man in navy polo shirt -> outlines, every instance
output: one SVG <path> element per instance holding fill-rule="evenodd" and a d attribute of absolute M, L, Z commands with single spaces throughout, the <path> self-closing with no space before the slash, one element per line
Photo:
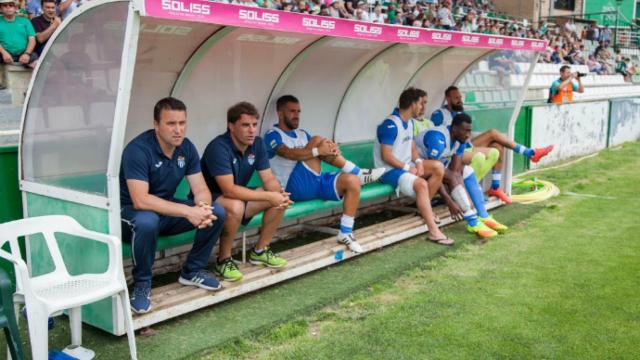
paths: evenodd
<path fill-rule="evenodd" d="M 123 151 L 120 173 L 121 205 L 121 214 L 125 232 L 129 230 L 134 265 L 133 269 L 134 287 L 131 303 L 132 310 L 137 313 L 147 313 L 151 306 L 150 295 L 152 274 L 151 270 L 155 256 L 157 237 L 161 235 L 173 235 L 197 229 L 193 246 L 183 267 L 179 280 L 180 284 L 197 286 L 209 290 L 216 290 L 221 287 L 215 277 L 205 271 L 211 252 L 221 233 L 225 217 L 224 209 L 220 206 L 211 206 L 212 198 L 201 172 L 198 153 L 194 145 L 185 137 L 186 125 L 186 106 L 180 100 L 168 97 L 159 101 L 154 107 L 154 129 L 147 130 L 132 140 Z M 179 200 L 174 198 L 177 187 L 185 176 L 194 195 L 194 200 Z"/>
<path fill-rule="evenodd" d="M 223 206 L 227 215 L 220 241 L 219 253 L 215 271 L 228 281 L 239 281 L 243 276 L 231 257 L 232 243 L 241 224 L 247 224 L 253 216 L 264 211 L 259 239 L 255 246 L 249 253 L 249 259 L 252 264 L 273 267 L 284 267 L 288 262 L 276 254 L 270 249 L 269 245 L 282 219 L 284 211 L 292 203 L 271 171 L 266 148 L 261 138 L 257 136 L 259 115 L 255 106 L 247 102 L 240 102 L 227 110 L 227 131 L 210 142 L 204 151 L 201 163 L 206 182 L 212 193 L 215 203 Z M 257 171 L 263 185 L 261 189 L 252 189 L 247 187 L 253 172 Z"/>

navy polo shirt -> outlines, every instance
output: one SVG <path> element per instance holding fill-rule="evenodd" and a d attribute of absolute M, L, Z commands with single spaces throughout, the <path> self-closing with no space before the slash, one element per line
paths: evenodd
<path fill-rule="evenodd" d="M 122 206 L 132 205 L 132 203 L 127 185 L 125 180 L 140 180 L 149 183 L 149 194 L 154 195 L 166 200 L 172 200 L 179 184 L 185 176 L 196 174 L 201 171 L 197 150 L 191 141 L 185 138 L 180 146 L 175 149 L 172 158 L 168 158 L 162 151 L 155 134 L 155 130 L 151 129 L 142 133 L 132 140 L 125 148 L 123 152 L 120 173 L 120 197 Z"/>
<path fill-rule="evenodd" d="M 201 161 L 201 165 L 206 182 L 212 194 L 222 194 L 222 191 L 216 181 L 214 176 L 233 175 L 235 185 L 243 186 L 247 185 L 254 171 L 262 171 L 270 168 L 266 146 L 260 137 L 256 137 L 253 144 L 248 147 L 243 154 L 233 143 L 229 131 L 218 136 L 208 144 L 203 154 Z"/>

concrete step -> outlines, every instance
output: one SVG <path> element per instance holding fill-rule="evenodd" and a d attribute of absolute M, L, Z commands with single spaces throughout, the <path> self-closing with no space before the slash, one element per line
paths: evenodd
<path fill-rule="evenodd" d="M 9 91 L 5 89 L 4 90 L 0 90 L 0 104 L 11 104 L 11 95 Z"/>
<path fill-rule="evenodd" d="M 7 136 L 0 136 L 0 146 L 8 146 L 17 145 L 19 140 L 19 139 L 18 135 L 11 135 Z"/>
<path fill-rule="evenodd" d="M 8 105 L 0 105 L 0 130 L 12 130 L 20 128 L 20 124 L 22 112 L 22 108 Z"/>

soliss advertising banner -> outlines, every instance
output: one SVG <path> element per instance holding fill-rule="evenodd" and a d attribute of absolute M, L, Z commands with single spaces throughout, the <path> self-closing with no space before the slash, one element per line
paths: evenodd
<path fill-rule="evenodd" d="M 298 33 L 309 33 L 327 36 L 401 43 L 503 49 L 533 51 L 544 51 L 547 45 L 546 41 L 539 40 L 440 30 L 372 23 L 304 14 L 226 4 L 200 0 L 145 0 L 145 16 L 167 19 L 208 23 L 238 27 L 266 29 Z"/>

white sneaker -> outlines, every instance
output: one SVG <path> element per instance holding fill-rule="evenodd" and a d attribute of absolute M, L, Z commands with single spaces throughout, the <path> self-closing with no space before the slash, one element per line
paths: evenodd
<path fill-rule="evenodd" d="M 360 244 L 358 244 L 354 237 L 352 233 L 348 233 L 350 234 L 339 234 L 337 240 L 340 243 L 346 245 L 349 249 L 351 251 L 355 253 L 360 253 L 364 252 Z"/>
<path fill-rule="evenodd" d="M 385 173 L 385 169 L 383 168 L 376 168 L 372 169 L 361 169 L 360 173 L 358 176 L 361 185 L 365 185 L 376 181 Z"/>

